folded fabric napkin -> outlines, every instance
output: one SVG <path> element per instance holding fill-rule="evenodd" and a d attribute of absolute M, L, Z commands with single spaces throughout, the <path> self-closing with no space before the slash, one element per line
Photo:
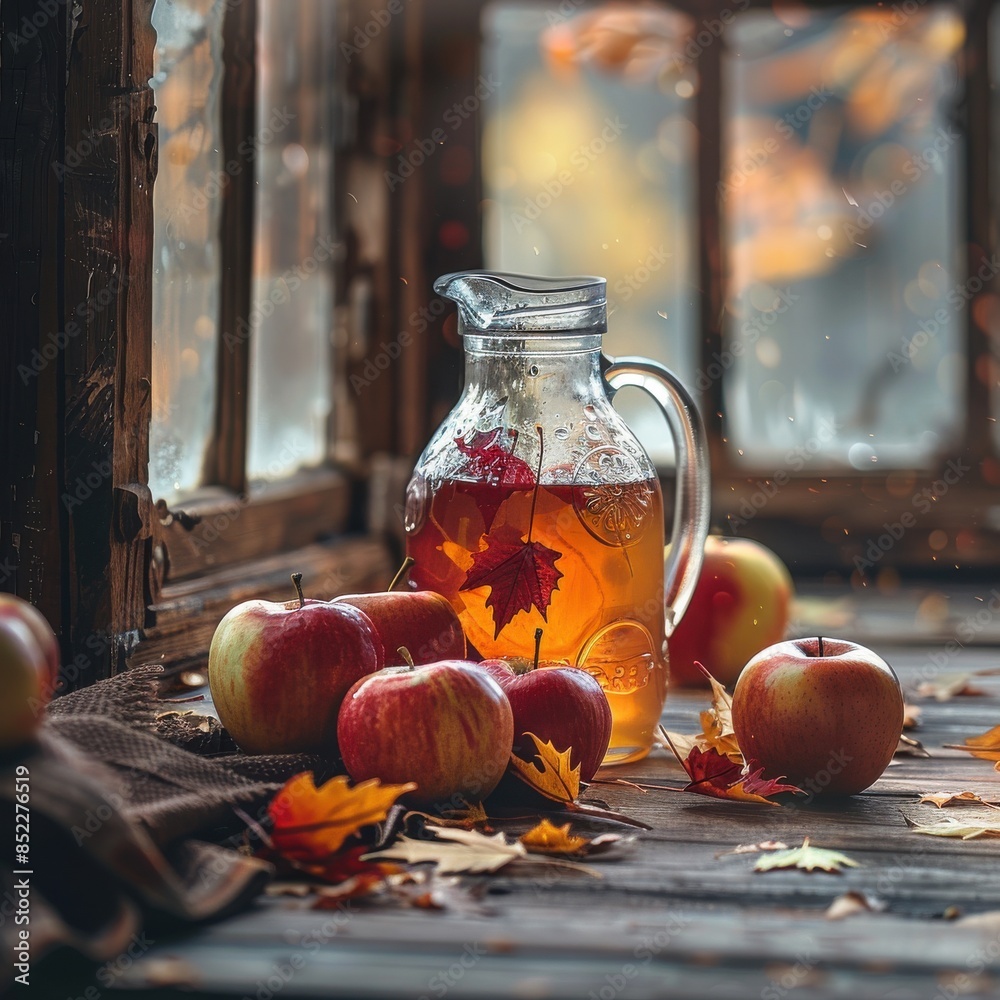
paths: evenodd
<path fill-rule="evenodd" d="M 36 745 L 3 760 L 1 797 L 13 807 L 15 767 L 27 768 L 31 833 L 30 857 L 31 951 L 33 963 L 57 944 L 66 944 L 99 962 L 118 955 L 151 918 L 193 922 L 211 919 L 245 905 L 263 889 L 271 874 L 271 866 L 238 850 L 245 825 L 236 810 L 259 820 L 269 800 L 287 778 L 306 769 L 325 775 L 330 763 L 310 755 L 248 756 L 239 752 L 215 718 L 186 713 L 192 704 L 166 702 L 161 696 L 160 666 L 143 666 L 53 701 Z M 2 859 L 0 889 L 15 899 L 18 880 L 7 859 Z M 17 931 L 13 920 L 0 921 L 0 940 L 9 955 Z"/>

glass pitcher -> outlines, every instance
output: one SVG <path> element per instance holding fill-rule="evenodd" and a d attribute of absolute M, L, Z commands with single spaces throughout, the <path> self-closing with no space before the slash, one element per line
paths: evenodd
<path fill-rule="evenodd" d="M 600 352 L 606 325 L 605 279 L 595 277 L 549 278 L 470 270 L 441 276 L 434 290 L 458 304 L 458 329 L 464 340 L 466 364 L 464 393 L 422 453 L 408 487 L 405 512 L 408 554 L 414 558 L 409 585 L 439 592 L 453 603 L 472 646 L 484 657 L 534 655 L 536 629 L 541 628 L 541 660 L 580 666 L 600 681 L 611 705 L 614 729 L 605 763 L 633 761 L 648 753 L 668 689 L 667 638 L 687 606 L 700 570 L 709 514 L 709 480 L 703 428 L 691 396 L 673 374 L 655 362 L 635 357 L 612 362 Z M 654 466 L 609 399 L 623 386 L 642 387 L 657 401 L 667 420 L 678 457 L 673 537 L 665 559 L 662 495 Z"/>

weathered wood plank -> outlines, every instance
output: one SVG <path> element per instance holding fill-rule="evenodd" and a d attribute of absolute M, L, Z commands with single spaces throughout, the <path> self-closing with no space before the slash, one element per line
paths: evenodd
<path fill-rule="evenodd" d="M 671 790 L 640 792 L 625 785 L 599 784 L 588 792 L 652 826 L 619 859 L 595 863 L 604 877 L 600 881 L 549 869 L 471 878 L 486 890 L 481 914 L 453 911 L 431 914 L 363 900 L 346 903 L 340 910 L 311 911 L 309 899 L 267 898 L 248 913 L 155 947 L 115 979 L 116 996 L 179 997 L 165 983 L 215 996 L 350 997 L 414 998 L 446 994 L 453 1000 L 524 996 L 557 998 L 748 997 L 782 1000 L 786 997 L 919 998 L 990 995 L 998 986 L 998 924 L 978 928 L 939 918 L 952 906 L 967 914 L 1000 908 L 999 841 L 959 842 L 915 835 L 905 824 L 903 813 L 931 820 L 969 813 L 917 804 L 917 793 L 933 787 L 971 788 L 1000 798 L 1000 778 L 989 763 L 937 748 L 956 727 L 977 731 L 1000 719 L 1000 696 L 994 679 L 987 697 L 925 702 L 920 736 L 936 755 L 929 759 L 905 758 L 867 792 L 840 802 L 777 807 L 725 802 Z M 860 865 L 839 875 L 788 871 L 754 873 L 752 856 L 715 856 L 738 843 L 779 838 L 795 844 L 806 834 L 818 845 L 847 851 Z M 679 765 L 657 750 L 643 762 L 599 773 L 680 787 L 684 779 Z M 832 900 L 849 888 L 878 897 L 887 911 L 832 923 L 821 915 Z M 679 728 L 692 728 L 706 695 L 675 691 L 664 717 Z M 922 651 L 890 650 L 903 680 L 920 664 Z M 989 650 L 970 655 L 970 665 L 993 657 Z M 508 821 L 503 827 L 515 833 L 527 824 Z"/>

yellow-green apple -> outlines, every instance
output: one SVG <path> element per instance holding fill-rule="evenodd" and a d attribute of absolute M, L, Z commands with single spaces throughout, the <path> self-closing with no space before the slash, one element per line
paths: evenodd
<path fill-rule="evenodd" d="M 735 681 L 745 663 L 758 651 L 783 639 L 788 625 L 794 588 L 789 572 L 773 552 L 753 540 L 709 536 L 706 541 L 701 572 L 688 608 L 668 640 L 670 678 L 672 682 L 684 686 L 707 686 L 707 680 L 694 664 L 699 661 L 720 683 L 729 684 Z"/>
<path fill-rule="evenodd" d="M 571 767 L 581 766 L 580 781 L 591 782 L 606 753 L 611 738 L 612 716 L 608 701 L 598 681 L 584 670 L 564 664 L 543 661 L 536 663 L 521 656 L 484 660 L 478 665 L 495 679 L 508 698 L 513 712 L 514 726 L 513 752 L 522 759 L 531 760 L 537 751 L 527 734 L 532 733 L 562 752 L 572 747 Z"/>
<path fill-rule="evenodd" d="M 337 716 L 345 694 L 357 680 L 384 667 L 384 650 L 374 626 L 366 614 L 351 605 L 304 599 L 297 579 L 298 599 L 283 603 L 260 600 L 247 601 L 230 610 L 215 629 L 209 652 L 209 686 L 220 720 L 241 749 L 250 754 L 311 752 L 333 757 L 337 751 L 336 730 Z"/>
<path fill-rule="evenodd" d="M 782 775 L 806 792 L 843 795 L 855 794 L 867 788 L 884 772 L 897 746 L 903 723 L 903 695 L 892 668 L 873 651 L 846 639 L 806 638 L 777 643 L 757 653 L 744 668 L 735 687 L 732 708 L 733 725 L 739 746 L 747 760 L 762 765 L 767 775 Z"/>
<path fill-rule="evenodd" d="M 58 683 L 60 671 L 60 652 L 57 639 L 47 619 L 33 604 L 12 594 L 0 593 L 0 620 L 11 619 L 23 621 L 28 627 L 45 658 L 47 666 L 48 680 L 45 685 L 43 699 L 47 704 Z"/>
<path fill-rule="evenodd" d="M 386 666 L 403 665 L 405 661 L 398 651 L 400 647 L 406 647 L 415 663 L 424 664 L 446 659 L 465 659 L 467 651 L 465 636 L 457 615 L 449 601 L 441 595 L 431 591 L 390 591 L 347 595 L 335 598 L 335 603 L 347 603 L 361 610 L 371 619 L 385 650 Z"/>
<path fill-rule="evenodd" d="M 513 740 L 514 726 L 510 704 L 498 684 L 476 664 L 460 660 L 447 660 L 423 665 L 386 668 L 354 684 L 343 701 L 338 722 L 338 740 L 345 768 L 355 783 L 375 777 L 386 783 L 416 782 L 417 790 L 406 795 L 404 800 L 415 806 L 444 808 L 465 801 L 471 803 L 481 801 L 496 787 L 508 764 Z"/>
<path fill-rule="evenodd" d="M 32 739 L 39 725 L 51 690 L 49 662 L 26 621 L 10 616 L 0 618 L 0 749 L 7 750 L 23 745 Z"/>

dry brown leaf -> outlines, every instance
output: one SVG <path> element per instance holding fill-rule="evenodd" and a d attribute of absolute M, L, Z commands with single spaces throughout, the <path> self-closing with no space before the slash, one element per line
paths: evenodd
<path fill-rule="evenodd" d="M 1000 763 L 1000 724 L 978 736 L 967 738 L 965 744 L 959 745 L 944 744 L 944 748 L 961 750 L 969 753 L 973 756 L 982 759 L 990 760 Z"/>
<path fill-rule="evenodd" d="M 940 702 L 947 701 L 956 696 L 983 696 L 985 692 L 969 685 L 970 675 L 966 674 L 958 674 L 954 675 L 943 675 L 935 681 L 924 682 L 919 685 L 916 692 L 918 697 L 933 698 Z"/>
<path fill-rule="evenodd" d="M 931 755 L 919 741 L 901 733 L 894 756 L 911 756 L 929 758 Z"/>
<path fill-rule="evenodd" d="M 371 779 L 350 788 L 347 776 L 336 776 L 316 789 L 312 772 L 302 772 L 288 780 L 267 807 L 274 824 L 271 840 L 274 849 L 287 858 L 307 862 L 320 862 L 337 852 L 347 838 L 358 832 L 362 827 L 382 821 L 399 796 L 418 787 L 412 783 L 382 786 L 378 779 Z"/>
<path fill-rule="evenodd" d="M 780 850 L 788 850 L 788 845 L 781 841 L 775 841 L 773 840 L 750 844 L 740 844 L 733 848 L 725 851 L 718 852 L 714 855 L 716 859 L 720 858 L 724 856 L 757 853 Z"/>
<path fill-rule="evenodd" d="M 976 793 L 967 790 L 962 792 L 952 793 L 947 792 L 929 793 L 922 793 L 919 802 L 933 804 L 940 808 L 952 806 L 977 804 L 992 807 L 999 807 L 998 803 L 986 800 Z"/>
<path fill-rule="evenodd" d="M 509 842 L 501 831 L 491 837 L 475 831 L 428 825 L 427 829 L 440 839 L 434 840 L 416 840 L 402 835 L 392 847 L 365 855 L 362 860 L 391 859 L 400 860 L 413 864 L 430 862 L 436 864 L 440 872 L 446 874 L 465 872 L 493 872 L 514 860 L 526 856 L 527 850 L 519 841 Z"/>
<path fill-rule="evenodd" d="M 511 763 L 515 773 L 531 787 L 545 797 L 557 802 L 573 802 L 580 795 L 580 764 L 571 769 L 570 762 L 572 748 L 568 748 L 563 751 L 557 751 L 551 742 L 544 742 L 533 733 L 527 733 L 534 743 L 541 766 L 533 761 L 526 761 L 512 754 Z"/>
<path fill-rule="evenodd" d="M 695 662 L 710 683 L 712 695 L 712 707 L 699 713 L 702 732 L 689 735 L 666 731 L 662 726 L 658 726 L 654 737 L 661 747 L 670 751 L 681 761 L 687 759 L 694 748 L 703 751 L 714 749 L 720 754 L 741 765 L 746 763 L 737 741 L 732 721 L 732 699 L 726 690 L 701 664 Z"/>
<path fill-rule="evenodd" d="M 867 912 L 882 912 L 885 908 L 885 904 L 874 898 L 854 890 L 850 890 L 832 901 L 823 916 L 830 920 L 837 920 Z"/>
<path fill-rule="evenodd" d="M 933 824 L 925 825 L 917 824 L 907 818 L 907 822 L 915 833 L 941 837 L 958 838 L 965 840 L 1000 837 L 1000 825 L 996 825 L 990 822 L 977 823 L 971 820 L 963 822 L 949 816 Z"/>
<path fill-rule="evenodd" d="M 470 829 L 487 822 L 489 818 L 481 802 L 464 810 L 449 810 L 445 815 L 436 815 L 416 810 L 410 810 L 403 815 L 403 822 L 414 816 L 419 816 L 430 822 L 440 826 Z"/>
<path fill-rule="evenodd" d="M 545 817 L 538 824 L 518 839 L 531 853 L 554 854 L 578 854 L 588 843 L 588 838 L 570 834 L 570 823 L 557 827 Z"/>
<path fill-rule="evenodd" d="M 676 756 L 679 762 L 684 760 L 695 747 L 706 750 L 707 744 L 703 733 L 687 735 L 665 730 L 660 724 L 655 730 L 654 739 L 659 746 Z"/>
<path fill-rule="evenodd" d="M 915 728 L 919 725 L 920 716 L 923 710 L 918 706 L 908 704 L 904 704 L 903 730 Z"/>

